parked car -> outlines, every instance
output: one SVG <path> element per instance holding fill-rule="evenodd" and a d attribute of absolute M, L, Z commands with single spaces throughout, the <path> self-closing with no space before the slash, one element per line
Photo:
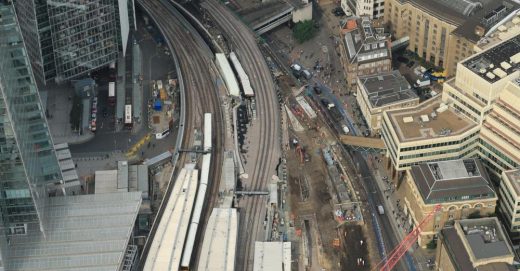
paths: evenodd
<path fill-rule="evenodd" d="M 316 83 L 313 88 L 313 89 L 316 94 L 317 95 L 321 95 L 322 91 L 320 87 L 320 85 L 319 87 Z"/>

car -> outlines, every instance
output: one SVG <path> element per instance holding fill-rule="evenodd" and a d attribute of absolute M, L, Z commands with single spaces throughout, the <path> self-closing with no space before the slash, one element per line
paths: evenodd
<path fill-rule="evenodd" d="M 336 17 L 345 16 L 346 15 L 344 11 L 341 10 L 339 11 L 334 12 L 334 14 Z"/>
<path fill-rule="evenodd" d="M 321 99 L 321 101 L 319 102 L 321 102 L 323 106 L 327 107 L 330 103 L 327 99 Z"/>
<path fill-rule="evenodd" d="M 321 95 L 322 91 L 320 87 L 316 84 L 313 89 L 316 94 L 317 95 Z"/>
<path fill-rule="evenodd" d="M 397 59 L 398 62 L 405 63 L 405 64 L 409 63 L 409 59 L 405 57 L 401 56 L 398 56 Z"/>

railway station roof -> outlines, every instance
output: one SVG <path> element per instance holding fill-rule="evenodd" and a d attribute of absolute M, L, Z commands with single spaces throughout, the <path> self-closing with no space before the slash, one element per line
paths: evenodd
<path fill-rule="evenodd" d="M 37 223 L 28 224 L 26 235 L 11 235 L 7 259 L 4 263 L 6 270 L 81 270 L 118 271 L 122 265 L 141 202 L 141 192 L 127 192 L 123 193 L 97 194 L 56 197 L 49 198 L 49 203 L 46 210 L 47 219 L 44 223 L 46 231 L 44 236 Z"/>
<path fill-rule="evenodd" d="M 291 242 L 261 242 L 257 241 L 255 244 L 254 259 L 254 267 L 253 271 L 276 271 L 291 270 Z"/>
<path fill-rule="evenodd" d="M 236 209 L 232 208 L 214 208 L 209 219 L 204 235 L 198 268 L 199 271 L 233 271 L 235 266 L 235 258 L 238 229 L 238 215 Z"/>

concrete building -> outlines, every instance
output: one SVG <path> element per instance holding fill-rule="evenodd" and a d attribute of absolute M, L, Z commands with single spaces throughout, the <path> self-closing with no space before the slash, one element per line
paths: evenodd
<path fill-rule="evenodd" d="M 357 84 L 357 94 L 356 99 L 358 104 L 372 134 L 376 134 L 380 133 L 382 118 L 382 112 L 386 110 L 411 107 L 419 104 L 419 98 L 404 77 L 397 70 L 386 73 L 381 73 L 377 75 L 362 76 L 358 77 Z"/>
<path fill-rule="evenodd" d="M 499 205 L 499 209 L 501 216 L 503 222 L 505 227 L 509 231 L 511 239 L 516 241 L 520 239 L 520 169 L 502 171 L 502 179 L 500 184 L 499 193 L 501 200 Z"/>
<path fill-rule="evenodd" d="M 133 18 L 133 0 L 95 0 L 91 1 L 69 0 L 39 1 L 31 0 L 16 0 L 14 2 L 19 22 L 33 68 L 35 76 L 39 83 L 51 80 L 64 81 L 83 76 L 96 69 L 103 67 L 116 60 L 119 51 L 125 53 L 131 22 L 128 18 Z"/>
<path fill-rule="evenodd" d="M 363 16 L 367 16 L 372 19 L 378 19 L 383 17 L 384 15 L 385 0 L 341 0 L 341 5 L 343 10 L 347 13 L 347 11 L 359 17 Z"/>
<path fill-rule="evenodd" d="M 510 0 L 500 1 L 488 0 L 386 0 L 384 21 L 389 25 L 395 38 L 401 38 L 406 36 L 410 37 L 408 49 L 414 52 L 427 61 L 446 70 L 448 75 L 454 75 L 458 62 L 471 55 L 475 52 L 475 45 L 496 26 L 502 23 L 512 14 L 517 11 L 520 6 L 517 2 Z"/>
<path fill-rule="evenodd" d="M 456 77 L 444 82 L 441 102 L 437 97 L 412 109 L 392 110 L 383 113 L 383 138 L 394 168 L 398 171 L 409 169 L 411 165 L 429 161 L 436 161 L 478 156 L 491 174 L 492 180 L 497 184 L 502 171 L 517 168 L 520 164 L 520 116 L 517 106 L 520 102 L 520 72 L 518 68 L 520 64 L 520 35 L 493 46 L 458 63 Z"/>
<path fill-rule="evenodd" d="M 379 73 L 391 71 L 391 52 L 389 42 L 389 36 L 385 33 L 383 28 L 373 28 L 371 20 L 367 17 L 355 18 L 348 19 L 340 29 L 340 58 L 347 81 L 347 84 L 352 87 L 356 85 L 356 81 L 358 76 L 374 75 Z"/>
<path fill-rule="evenodd" d="M 389 110 L 383 112 L 383 122 L 382 137 L 387 147 L 387 155 L 390 157 L 388 167 L 392 169 L 393 173 L 393 178 L 397 177 L 397 172 L 410 169 L 412 165 L 433 161 L 451 160 L 468 156 L 476 147 L 479 131 L 479 125 L 473 121 L 464 117 L 464 115 L 453 108 L 443 103 L 439 96 L 422 103 L 415 107 L 404 109 Z"/>
<path fill-rule="evenodd" d="M 469 58 L 458 64 L 457 74 L 456 78 L 448 81 L 444 85 L 443 100 L 446 104 L 450 104 L 469 119 L 477 123 L 481 126 L 478 142 L 474 153 L 483 159 L 486 166 L 494 176 L 499 177 L 502 171 L 519 167 L 520 163 L 520 118 L 520 111 L 517 106 L 520 101 L 520 70 L 520 36 L 516 36 Z"/>
<path fill-rule="evenodd" d="M 487 172 L 478 159 L 470 159 L 423 163 L 412 167 L 407 171 L 406 180 L 397 188 L 403 191 L 404 212 L 411 226 L 417 226 L 434 208 L 438 203 L 442 207 L 428 223 L 424 225 L 418 239 L 419 245 L 425 247 L 431 240 L 436 239 L 438 231 L 446 226 L 453 225 L 454 221 L 472 216 L 486 216 L 495 213 L 497 195 L 493 189 Z"/>
<path fill-rule="evenodd" d="M 500 271 L 517 270 L 512 266 L 515 255 L 508 237 L 505 235 L 501 224 L 497 218 L 482 218 L 456 221 L 453 227 L 449 227 L 441 230 L 437 247 L 435 262 L 436 270 L 450 271 L 455 270 L 474 271 L 472 270 L 487 271 L 502 270 Z"/>

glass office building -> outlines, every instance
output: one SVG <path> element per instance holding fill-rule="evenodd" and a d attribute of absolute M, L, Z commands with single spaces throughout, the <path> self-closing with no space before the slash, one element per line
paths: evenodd
<path fill-rule="evenodd" d="M 39 222 L 44 225 L 43 221 L 45 205 L 50 193 L 52 193 L 54 184 L 62 180 L 61 173 L 41 102 L 22 37 L 13 9 L 11 5 L 3 5 L 0 1 L 0 206 L 1 222 L 9 234 L 15 234 L 24 233 L 28 222 Z"/>

